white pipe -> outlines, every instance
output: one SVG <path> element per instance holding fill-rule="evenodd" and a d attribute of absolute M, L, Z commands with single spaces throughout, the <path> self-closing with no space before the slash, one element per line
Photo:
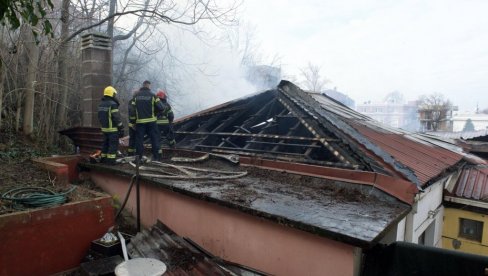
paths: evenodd
<path fill-rule="evenodd" d="M 126 261 L 128 261 L 129 258 L 128 257 L 126 245 L 124 237 L 122 236 L 120 232 L 118 232 L 118 234 L 122 248 L 124 259 Z"/>

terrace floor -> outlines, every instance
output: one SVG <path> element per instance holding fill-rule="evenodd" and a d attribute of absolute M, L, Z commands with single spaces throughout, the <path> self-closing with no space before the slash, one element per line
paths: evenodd
<path fill-rule="evenodd" d="M 362 247 L 367 247 L 377 242 L 391 226 L 404 217 L 410 210 L 410 206 L 370 186 L 354 184 L 330 179 L 280 172 L 253 167 L 234 165 L 220 158 L 212 158 L 196 163 L 173 162 L 168 155 L 163 163 L 158 165 L 145 164 L 141 169 L 141 179 L 153 185 L 202 200 L 208 201 L 295 228 Z M 109 166 L 98 164 L 82 163 L 81 168 L 129 176 L 135 175 L 135 168 L 128 164 Z M 219 179 L 230 175 L 234 176 L 229 179 Z M 186 177 L 185 170 L 194 177 Z M 244 177 L 235 177 L 240 173 L 245 173 Z"/>

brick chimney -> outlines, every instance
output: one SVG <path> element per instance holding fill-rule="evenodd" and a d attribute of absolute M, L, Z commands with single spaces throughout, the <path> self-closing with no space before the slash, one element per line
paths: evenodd
<path fill-rule="evenodd" d="M 90 33 L 82 36 L 82 93 L 82 97 L 83 101 L 82 106 L 82 110 L 83 114 L 82 119 L 82 127 L 99 127 L 99 124 L 97 116 L 97 108 L 101 98 L 102 98 L 104 88 L 112 84 L 112 47 L 110 37 L 103 34 L 94 33 Z"/>

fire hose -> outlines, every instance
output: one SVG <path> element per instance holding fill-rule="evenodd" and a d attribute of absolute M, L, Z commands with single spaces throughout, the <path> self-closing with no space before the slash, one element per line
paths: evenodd
<path fill-rule="evenodd" d="M 65 203 L 67 199 L 67 195 L 76 189 L 78 187 L 74 186 L 65 192 L 57 193 L 49 189 L 41 187 L 24 187 L 12 189 L 2 194 L 0 198 L 6 200 L 8 200 L 14 203 L 16 209 L 24 209 L 23 205 L 27 208 L 49 207 Z"/>
<path fill-rule="evenodd" d="M 139 175 L 147 177 L 168 179 L 183 180 L 189 180 L 193 179 L 198 180 L 222 180 L 239 178 L 247 175 L 247 171 L 240 171 L 236 172 L 232 171 L 227 171 L 208 169 L 198 168 L 187 166 L 181 166 L 165 163 L 154 161 L 150 163 L 159 167 L 168 168 L 172 168 L 177 170 L 183 173 L 182 175 L 172 173 L 160 168 L 151 167 L 147 166 L 141 166 L 139 169 L 142 171 L 149 171 L 163 173 L 159 174 L 142 173 Z M 197 175 L 197 172 L 203 173 L 207 173 L 207 175 Z M 218 176 L 213 176 L 208 174 L 222 174 Z M 130 164 L 135 168 L 135 163 L 134 165 L 131 161 Z"/>

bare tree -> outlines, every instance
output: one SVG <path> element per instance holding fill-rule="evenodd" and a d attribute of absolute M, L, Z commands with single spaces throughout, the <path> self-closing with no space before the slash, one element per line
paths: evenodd
<path fill-rule="evenodd" d="M 447 125 L 449 116 L 451 116 L 452 106 L 451 102 L 447 99 L 442 94 L 438 93 L 434 93 L 429 95 L 423 95 L 419 98 L 418 103 L 418 110 L 420 114 L 421 123 L 425 131 L 430 131 L 428 130 L 436 131 L 441 129 L 446 131 L 448 127 Z"/>
<path fill-rule="evenodd" d="M 63 107 L 58 109 L 58 122 L 60 127 L 63 128 L 66 124 L 66 108 L 64 108 L 67 103 L 67 99 L 69 91 L 67 75 L 68 75 L 67 66 L 66 64 L 68 59 L 68 43 L 66 39 L 69 34 L 69 14 L 70 0 L 62 0 L 61 11 L 61 26 L 60 43 L 58 53 L 58 73 L 60 85 L 58 86 L 61 97 L 61 104 Z"/>
<path fill-rule="evenodd" d="M 151 24 L 156 25 L 161 23 L 191 26 L 200 22 L 207 21 L 219 25 L 225 25 L 235 23 L 235 13 L 239 2 L 231 2 L 224 7 L 217 4 L 215 0 L 189 0 L 181 2 L 166 1 L 160 0 L 153 2 L 148 0 L 140 1 L 128 1 L 126 6 L 117 12 L 116 0 L 110 0 L 110 9 L 108 15 L 99 21 L 84 27 L 78 29 L 69 35 L 62 32 L 61 45 L 65 45 L 65 43 L 85 31 L 89 30 L 107 23 L 107 30 L 113 41 L 118 41 L 128 39 L 134 36 L 134 40 L 131 47 L 125 50 L 129 53 L 141 36 L 136 36 L 136 32 L 143 24 L 145 19 Z M 114 36 L 115 20 L 123 16 L 132 15 L 138 16 L 137 22 L 131 30 L 124 34 Z M 60 88 L 63 96 L 58 108 L 59 114 L 58 118 L 59 122 L 65 122 L 67 101 L 67 89 L 65 85 Z M 125 65 L 123 65 L 124 69 L 120 71 L 123 75 L 125 72 Z M 60 59 L 64 58 L 60 55 Z M 127 58 L 123 60 L 126 62 Z"/>
<path fill-rule="evenodd" d="M 309 62 L 307 66 L 303 68 L 300 69 L 301 76 L 302 80 L 302 84 L 305 88 L 306 89 L 313 92 L 318 92 L 322 91 L 325 86 L 325 84 L 329 82 L 326 78 L 321 75 L 321 67 L 310 62 Z"/>
<path fill-rule="evenodd" d="M 2 121 L 4 113 L 3 105 L 4 87 L 4 82 L 6 73 L 6 69 L 4 64 L 5 62 L 2 57 L 1 52 L 0 54 L 0 131 L 2 128 Z M 3 45 L 2 41 L 0 41 L 0 45 L 4 46 Z"/>
<path fill-rule="evenodd" d="M 237 23 L 235 13 L 240 1 L 200 0 L 167 1 L 161 0 L 131 0 L 119 2 L 115 5 L 115 0 L 61 0 L 53 2 L 55 6 L 47 16 L 53 25 L 52 37 L 39 35 L 37 41 L 22 29 L 14 30 L 8 24 L 0 27 L 0 126 L 2 130 L 9 129 L 19 131 L 21 127 L 26 135 L 38 137 L 50 144 L 58 140 L 57 130 L 74 124 L 79 121 L 80 113 L 81 61 L 81 52 L 78 41 L 78 35 L 86 31 L 113 31 L 114 52 L 114 78 L 124 88 L 120 91 L 131 91 L 144 75 L 161 79 L 161 86 L 177 93 L 178 80 L 186 79 L 171 69 L 190 65 L 179 60 L 171 51 L 169 44 L 179 33 L 169 34 L 165 32 L 169 26 L 191 32 L 202 37 L 208 36 L 208 41 L 216 39 L 209 33 Z M 132 25 L 121 25 L 122 17 L 130 17 L 134 18 Z M 162 53 L 166 58 L 163 63 L 156 53 Z M 36 31 L 40 34 L 40 25 Z M 125 24 L 132 20 L 125 20 Z"/>
<path fill-rule="evenodd" d="M 36 80 L 38 67 L 39 49 L 37 45 L 30 27 L 26 27 L 25 32 L 24 30 L 25 39 L 24 41 L 26 49 L 26 53 L 28 56 L 27 79 L 26 78 L 25 93 L 23 123 L 23 131 L 24 135 L 31 137 L 33 133 L 34 127 L 34 105 L 36 84 Z"/>

